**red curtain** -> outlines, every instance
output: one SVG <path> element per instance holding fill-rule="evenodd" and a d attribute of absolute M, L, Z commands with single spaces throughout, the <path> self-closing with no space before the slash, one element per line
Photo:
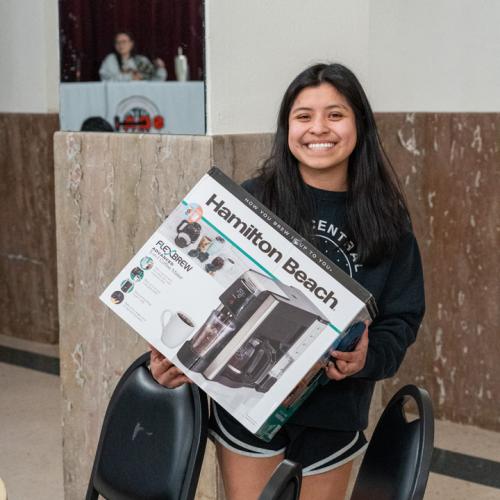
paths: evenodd
<path fill-rule="evenodd" d="M 113 50 L 114 34 L 123 31 L 129 32 L 134 36 L 136 53 L 144 55 L 151 59 L 159 57 L 165 61 L 169 80 L 175 80 L 174 58 L 180 45 L 188 59 L 191 80 L 204 80 L 204 61 L 203 57 L 204 37 L 203 21 L 204 17 L 203 0 L 59 0 L 61 75 L 62 82 L 99 80 L 98 69 L 104 57 Z"/>

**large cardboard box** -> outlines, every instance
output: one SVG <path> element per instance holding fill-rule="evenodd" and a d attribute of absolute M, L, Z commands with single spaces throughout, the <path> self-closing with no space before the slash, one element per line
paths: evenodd
<path fill-rule="evenodd" d="M 330 348 L 337 345 L 348 332 L 363 331 L 361 323 L 375 316 L 376 306 L 372 295 L 352 279 L 243 189 L 214 167 L 199 181 L 101 295 L 102 301 L 175 364 L 210 396 L 257 436 L 269 440 L 322 379 Z"/>

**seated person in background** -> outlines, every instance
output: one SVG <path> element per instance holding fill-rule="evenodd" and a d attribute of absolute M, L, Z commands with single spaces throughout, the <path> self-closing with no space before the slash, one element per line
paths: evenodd
<path fill-rule="evenodd" d="M 115 35 L 114 44 L 115 48 L 113 53 L 108 54 L 103 61 L 99 70 L 101 80 L 106 81 L 154 80 L 161 81 L 166 80 L 167 74 L 163 60 L 159 58 L 154 60 L 154 65 L 146 56 L 135 54 L 133 37 L 128 33 L 124 32 L 120 32 Z"/>

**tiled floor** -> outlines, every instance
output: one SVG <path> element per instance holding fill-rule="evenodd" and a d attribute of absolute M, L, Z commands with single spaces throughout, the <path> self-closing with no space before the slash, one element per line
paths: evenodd
<path fill-rule="evenodd" d="M 0 476 L 6 484 L 9 500 L 63 500 L 62 457 L 62 445 L 60 418 L 60 398 L 59 377 L 33 370 L 0 362 Z M 435 447 L 500 462 L 500 434 L 473 427 L 438 421 L 436 422 Z M 485 486 L 452 478 L 431 472 L 425 500 L 500 500 L 500 489 Z M 53 355 L 57 352 L 55 347 L 34 346 L 28 343 L 14 345 L 0 336 L 0 344 L 34 351 L 48 355 Z"/>
<path fill-rule="evenodd" d="M 441 421 L 435 421 L 435 447 L 493 461 L 500 462 L 500 433 L 483 430 L 476 427 Z M 436 474 L 431 472 L 424 500 L 500 500 L 500 489 L 490 487 Z"/>
<path fill-rule="evenodd" d="M 61 415 L 59 377 L 16 366 L 0 363 L 0 476 L 5 483 L 9 500 L 63 500 Z"/>

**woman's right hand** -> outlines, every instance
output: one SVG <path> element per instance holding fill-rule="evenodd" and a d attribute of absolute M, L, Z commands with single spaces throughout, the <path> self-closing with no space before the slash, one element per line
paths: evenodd
<path fill-rule="evenodd" d="M 150 345 L 151 352 L 150 363 L 150 370 L 153 377 L 158 383 L 168 388 L 176 388 L 186 383 L 190 383 L 192 382 L 181 370 L 176 367 L 162 354 L 155 348 Z"/>

